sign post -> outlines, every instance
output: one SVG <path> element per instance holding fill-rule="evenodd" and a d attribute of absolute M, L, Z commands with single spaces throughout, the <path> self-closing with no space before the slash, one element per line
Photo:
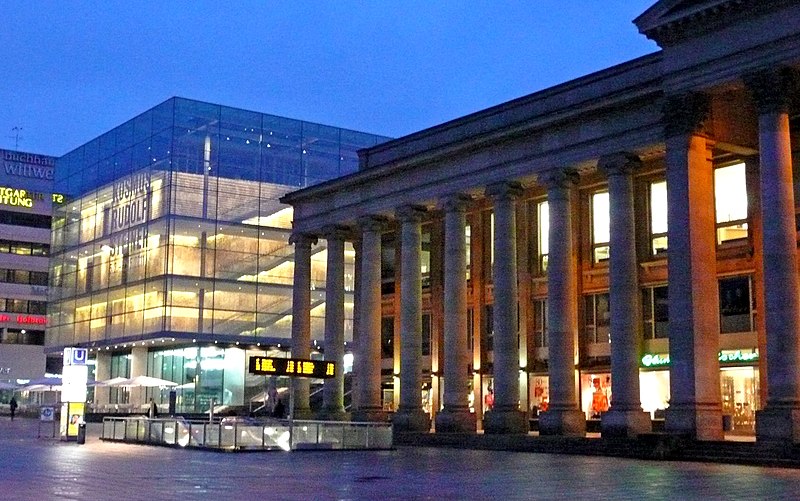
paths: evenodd
<path fill-rule="evenodd" d="M 60 432 L 61 440 L 69 441 L 78 440 L 79 426 L 84 423 L 88 374 L 88 352 L 87 348 L 67 347 L 63 353 L 63 366 L 61 400 L 62 406 L 60 425 Z"/>

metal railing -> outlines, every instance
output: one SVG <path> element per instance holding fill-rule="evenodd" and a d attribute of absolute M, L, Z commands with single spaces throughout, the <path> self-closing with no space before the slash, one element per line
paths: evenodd
<path fill-rule="evenodd" d="M 313 449 L 336 450 L 393 449 L 392 426 L 388 423 L 290 420 L 272 420 L 261 422 L 240 422 L 236 420 L 229 422 L 188 421 L 182 418 L 106 417 L 103 421 L 102 440 L 157 445 L 226 450 L 306 450 Z"/>

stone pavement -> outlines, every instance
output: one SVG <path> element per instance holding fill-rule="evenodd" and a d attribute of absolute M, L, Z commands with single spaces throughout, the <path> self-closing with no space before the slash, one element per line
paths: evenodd
<path fill-rule="evenodd" d="M 732 465 L 676 462 L 659 462 L 592 456 L 577 456 L 443 448 L 401 447 L 394 451 L 334 452 L 293 452 L 225 453 L 100 442 L 100 425 L 89 424 L 86 445 L 37 438 L 37 420 L 0 418 L 0 501 L 31 500 L 231 500 L 405 500 L 424 499 L 451 500 L 624 499 L 639 500 L 796 499 L 800 490 L 800 470 Z"/>

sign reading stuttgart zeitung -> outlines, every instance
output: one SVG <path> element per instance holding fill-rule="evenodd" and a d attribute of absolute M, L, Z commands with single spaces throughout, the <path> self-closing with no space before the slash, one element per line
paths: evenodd
<path fill-rule="evenodd" d="M 335 377 L 335 363 L 330 361 L 311 360 L 305 359 L 252 356 L 249 360 L 249 372 L 258 375 L 288 376 L 318 378 L 331 378 Z"/>

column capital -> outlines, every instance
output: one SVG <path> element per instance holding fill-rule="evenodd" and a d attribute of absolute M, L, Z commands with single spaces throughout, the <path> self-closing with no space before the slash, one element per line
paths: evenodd
<path fill-rule="evenodd" d="M 602 156 L 598 162 L 598 169 L 608 176 L 621 175 L 631 175 L 634 170 L 640 167 L 642 163 L 640 159 L 637 155 L 627 152 L 618 152 Z"/>
<path fill-rule="evenodd" d="M 474 200 L 471 196 L 461 193 L 455 193 L 443 197 L 440 205 L 442 210 L 446 212 L 465 212 L 468 205 Z"/>
<path fill-rule="evenodd" d="M 548 191 L 553 188 L 568 188 L 577 184 L 579 180 L 579 176 L 577 172 L 571 169 L 557 168 L 538 174 L 537 179 L 538 183 L 546 188 Z"/>
<path fill-rule="evenodd" d="M 398 220 L 402 222 L 420 222 L 428 211 L 424 206 L 412 205 L 404 205 L 396 209 L 396 215 Z"/>
<path fill-rule="evenodd" d="M 686 93 L 666 96 L 663 106 L 663 115 L 665 138 L 684 135 L 706 135 L 706 122 L 710 116 L 710 100 L 706 94 L 690 92 Z"/>
<path fill-rule="evenodd" d="M 307 233 L 293 232 L 289 239 L 289 243 L 291 244 L 303 246 L 309 246 L 313 245 L 317 243 L 318 239 L 315 235 Z"/>
<path fill-rule="evenodd" d="M 523 191 L 523 187 L 521 183 L 514 181 L 503 181 L 491 184 L 486 187 L 485 192 L 486 196 L 490 197 L 496 200 L 511 199 L 515 199 L 522 195 Z"/>
<path fill-rule="evenodd" d="M 359 230 L 364 231 L 382 231 L 387 228 L 388 224 L 388 219 L 382 216 L 372 215 L 368 215 L 366 216 L 362 216 L 357 219 L 357 226 Z"/>
<path fill-rule="evenodd" d="M 338 225 L 330 225 L 324 226 L 321 230 L 321 235 L 323 239 L 330 240 L 339 240 L 343 241 L 353 239 L 353 233 L 352 228 L 346 226 Z"/>
<path fill-rule="evenodd" d="M 795 97 L 800 89 L 800 75 L 797 70 L 783 67 L 760 71 L 744 76 L 743 79 L 751 94 L 760 114 L 769 113 L 788 113 Z"/>

